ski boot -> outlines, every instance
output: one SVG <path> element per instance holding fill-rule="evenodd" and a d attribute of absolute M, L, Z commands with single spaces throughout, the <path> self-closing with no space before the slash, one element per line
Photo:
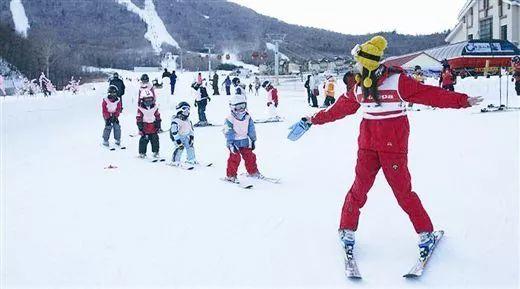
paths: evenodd
<path fill-rule="evenodd" d="M 199 164 L 200 163 L 195 160 L 187 160 L 185 163 L 189 165 L 194 166 Z"/>
<path fill-rule="evenodd" d="M 109 147 L 109 141 L 107 140 L 108 141 L 103 141 L 102 144 L 104 147 Z"/>
<path fill-rule="evenodd" d="M 341 245 L 345 251 L 346 257 L 349 261 L 353 259 L 353 252 L 355 241 L 355 232 L 351 230 L 345 229 L 344 230 L 340 230 L 338 231 Z"/>
<path fill-rule="evenodd" d="M 167 164 L 173 167 L 178 167 L 180 166 L 180 162 L 176 161 L 173 161 Z"/>
<path fill-rule="evenodd" d="M 420 259 L 422 261 L 428 258 L 431 253 L 431 251 L 434 246 L 436 241 L 435 236 L 432 232 L 424 232 L 419 234 L 419 244 L 418 242 Z"/>
<path fill-rule="evenodd" d="M 115 143 L 116 146 L 120 147 L 121 145 L 121 144 L 120 140 L 116 140 Z"/>
<path fill-rule="evenodd" d="M 247 175 L 251 178 L 261 179 L 266 178 L 259 172 L 257 172 L 255 173 Z"/>
<path fill-rule="evenodd" d="M 146 158 L 146 154 L 139 154 L 138 157 L 139 158 L 143 159 Z"/>
<path fill-rule="evenodd" d="M 223 179 L 226 181 L 234 183 L 238 183 L 238 180 L 236 176 L 227 176 Z"/>
<path fill-rule="evenodd" d="M 159 153 L 158 152 L 154 152 L 153 154 L 153 158 L 160 158 Z"/>

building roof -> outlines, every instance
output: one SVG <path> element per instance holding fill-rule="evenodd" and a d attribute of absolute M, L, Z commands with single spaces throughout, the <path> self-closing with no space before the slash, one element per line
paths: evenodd
<path fill-rule="evenodd" d="M 423 52 L 417 52 L 413 53 L 400 56 L 396 56 L 390 57 L 384 60 L 383 63 L 389 66 L 398 66 L 400 67 L 405 64 L 409 62 L 414 59 L 421 54 L 425 53 Z"/>

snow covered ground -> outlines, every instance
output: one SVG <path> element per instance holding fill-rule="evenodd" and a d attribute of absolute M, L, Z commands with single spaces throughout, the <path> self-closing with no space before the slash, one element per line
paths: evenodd
<path fill-rule="evenodd" d="M 103 124 L 100 108 L 107 84 L 84 85 L 78 96 L 60 94 L 46 98 L 9 98 L 1 100 L 2 251 L 2 288 L 327 288 L 519 288 L 519 265 L 519 112 L 480 114 L 478 108 L 463 110 L 426 110 L 409 113 L 411 127 L 409 163 L 415 189 L 420 196 L 436 227 L 447 232 L 421 280 L 406 280 L 401 277 L 412 265 L 417 255 L 416 236 L 408 219 L 398 206 L 383 175 L 379 174 L 361 217 L 356 250 L 363 281 L 355 283 L 344 278 L 341 250 L 337 240 L 337 227 L 343 199 L 353 180 L 360 114 L 326 126 L 314 127 L 300 141 L 293 143 L 286 139 L 288 126 L 300 117 L 314 112 L 307 104 L 302 83 L 288 82 L 280 86 L 281 102 L 280 113 L 288 120 L 284 123 L 257 125 L 257 153 L 260 169 L 265 175 L 283 178 L 280 185 L 256 182 L 253 190 L 243 190 L 218 180 L 224 175 L 227 155 L 220 127 L 209 127 L 196 129 L 196 147 L 199 160 L 214 162 L 214 167 L 188 171 L 136 159 L 138 139 L 127 136 L 137 131 L 135 122 L 137 83 L 127 83 L 124 111 L 121 120 L 126 151 L 110 152 L 100 147 Z M 195 74 L 180 74 L 175 97 L 168 96 L 168 84 L 159 93 L 164 126 L 167 130 L 174 105 L 181 100 L 193 101 L 194 92 L 189 86 Z M 496 79 L 460 80 L 458 89 L 485 96 L 486 104 L 497 99 Z M 208 107 L 208 119 L 220 125 L 228 112 L 226 96 L 214 96 Z M 266 117 L 263 91 L 260 96 L 249 96 L 250 112 L 256 118 Z M 170 157 L 173 146 L 167 134 L 160 134 L 162 156 Z M 520 101 L 509 84 L 511 105 L 519 106 Z M 112 164 L 118 169 L 103 169 Z M 123 77 L 137 75 L 123 72 Z M 191 120 L 197 120 L 195 109 Z"/>

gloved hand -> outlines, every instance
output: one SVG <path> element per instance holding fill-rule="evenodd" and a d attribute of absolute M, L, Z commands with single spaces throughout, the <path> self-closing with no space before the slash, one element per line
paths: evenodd
<path fill-rule="evenodd" d="M 239 149 L 233 144 L 228 144 L 228 148 L 232 154 L 234 154 L 238 153 Z"/>
<path fill-rule="evenodd" d="M 276 102 L 274 103 L 275 107 L 278 107 L 278 102 Z"/>
<path fill-rule="evenodd" d="M 178 149 L 184 149 L 184 146 L 180 139 L 178 139 L 177 141 L 176 139 L 176 144 Z"/>
<path fill-rule="evenodd" d="M 143 132 L 144 128 L 144 123 L 142 122 L 137 122 L 137 126 L 139 131 L 142 132 Z"/>
<path fill-rule="evenodd" d="M 159 130 L 161 130 L 161 120 L 156 120 L 154 123 L 154 127 Z"/>
<path fill-rule="evenodd" d="M 251 150 L 255 150 L 256 146 L 255 145 L 255 141 L 251 141 Z"/>
<path fill-rule="evenodd" d="M 111 116 L 110 119 L 111 123 L 114 123 L 112 124 L 117 123 L 118 125 L 119 122 L 116 116 Z"/>
<path fill-rule="evenodd" d="M 290 132 L 288 136 L 288 139 L 292 141 L 296 141 L 308 131 L 312 124 L 309 117 L 303 117 L 300 121 L 290 127 Z"/>
<path fill-rule="evenodd" d="M 191 147 L 193 147 L 194 141 L 194 136 L 190 136 L 189 141 L 190 148 Z"/>
<path fill-rule="evenodd" d="M 267 107 L 269 107 L 273 104 L 271 102 L 267 102 Z"/>
<path fill-rule="evenodd" d="M 198 103 L 197 105 L 197 101 L 194 102 L 194 107 L 197 107 Z"/>
<path fill-rule="evenodd" d="M 105 119 L 105 126 L 111 126 L 111 118 L 107 118 L 109 119 Z"/>
<path fill-rule="evenodd" d="M 208 98 L 208 102 L 211 102 L 211 99 L 208 95 L 207 100 Z"/>

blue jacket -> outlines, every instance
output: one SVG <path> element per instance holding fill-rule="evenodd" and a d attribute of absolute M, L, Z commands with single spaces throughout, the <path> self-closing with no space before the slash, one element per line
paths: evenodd
<path fill-rule="evenodd" d="M 171 85 L 175 85 L 177 78 L 176 74 L 171 74 L 170 79 L 170 83 Z"/>
<path fill-rule="evenodd" d="M 226 119 L 225 124 L 224 132 L 226 139 L 226 143 L 229 147 L 229 145 L 234 145 L 239 148 L 251 147 L 251 142 L 256 142 L 257 139 L 255 127 L 253 119 L 252 119 L 247 112 L 244 117 L 238 120 L 243 120 L 249 116 L 249 120 L 247 133 L 248 139 L 236 139 L 236 131 L 234 130 L 233 123 L 228 119 Z"/>

